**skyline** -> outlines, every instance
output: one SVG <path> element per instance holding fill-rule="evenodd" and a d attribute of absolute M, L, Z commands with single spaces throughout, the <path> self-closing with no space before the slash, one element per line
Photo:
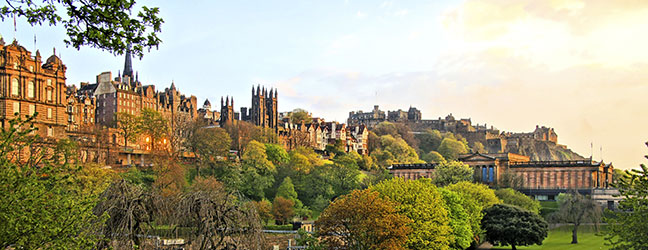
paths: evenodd
<path fill-rule="evenodd" d="M 521 132 L 532 131 L 537 124 L 556 128 L 560 142 L 587 158 L 590 153 L 590 143 L 594 143 L 594 159 L 600 159 L 599 146 L 603 147 L 604 160 L 622 169 L 635 168 L 644 161 L 648 132 L 641 126 L 648 121 L 646 107 L 648 102 L 641 93 L 648 93 L 646 68 L 648 50 L 642 49 L 648 37 L 640 32 L 648 27 L 648 21 L 640 18 L 648 13 L 648 4 L 638 1 L 545 1 L 477 1 L 389 2 L 356 1 L 277 3 L 256 2 L 213 3 L 201 0 L 195 7 L 173 2 L 139 3 L 159 7 L 165 22 L 162 27 L 160 48 L 133 60 L 133 66 L 143 84 L 154 84 L 159 91 L 169 87 L 173 80 L 181 93 L 197 96 L 199 105 L 207 98 L 213 103 L 223 96 L 235 96 L 237 108 L 250 105 L 249 86 L 260 84 L 279 89 L 279 111 L 303 108 L 324 119 L 345 122 L 349 111 L 370 111 L 375 103 L 383 110 L 407 109 L 410 105 L 421 109 L 424 119 L 435 119 L 451 113 L 458 118 L 472 118 L 474 123 L 493 125 L 502 131 Z M 92 48 L 73 49 L 64 47 L 65 31 L 60 27 L 32 27 L 19 18 L 16 39 L 34 53 L 33 36 L 37 35 L 37 47 L 44 59 L 51 55 L 51 47 L 56 47 L 68 69 L 68 85 L 85 81 L 94 82 L 99 72 L 123 70 L 124 58 Z M 4 20 L 0 32 L 8 44 L 13 40 L 13 20 Z"/>

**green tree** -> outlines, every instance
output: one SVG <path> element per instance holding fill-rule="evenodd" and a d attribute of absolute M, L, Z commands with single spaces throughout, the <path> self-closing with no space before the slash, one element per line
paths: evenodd
<path fill-rule="evenodd" d="M 374 151 L 371 155 L 375 156 L 378 161 L 378 165 L 385 167 L 394 164 L 417 163 L 424 163 L 419 158 L 415 150 L 406 143 L 403 139 L 399 138 L 395 138 L 391 135 L 384 135 L 380 137 L 381 148 Z"/>
<path fill-rule="evenodd" d="M 417 134 L 416 136 L 419 142 L 419 147 L 421 151 L 425 152 L 436 151 L 441 143 L 443 139 L 443 137 L 441 133 L 437 130 L 428 129 L 423 132 L 425 133 Z"/>
<path fill-rule="evenodd" d="M 162 114 L 152 109 L 146 108 L 141 110 L 141 114 L 139 117 L 139 122 L 142 133 L 148 136 L 150 140 L 151 150 L 156 150 L 155 144 L 160 142 L 159 141 L 163 138 L 169 134 L 169 128 L 167 120 L 162 116 Z"/>
<path fill-rule="evenodd" d="M 503 189 L 499 189 L 495 191 L 496 196 L 505 204 L 513 205 L 528 210 L 539 215 L 541 206 L 539 202 L 520 192 L 510 188 L 505 188 Z"/>
<path fill-rule="evenodd" d="M 472 239 L 472 232 L 469 220 L 468 215 L 462 205 L 464 204 L 463 198 L 457 193 L 441 187 L 439 190 L 444 200 L 445 207 L 448 211 L 450 220 L 449 224 L 452 229 L 454 240 L 450 245 L 450 249 L 466 249 L 471 245 Z"/>
<path fill-rule="evenodd" d="M 482 232 L 481 225 L 481 220 L 483 217 L 482 211 L 486 208 L 501 202 L 492 190 L 487 186 L 482 184 L 466 182 L 460 182 L 446 186 L 447 189 L 458 193 L 461 197 L 462 206 L 468 215 L 469 221 L 471 226 L 471 230 L 473 234 L 473 241 L 477 243 L 480 242 L 480 236 Z"/>
<path fill-rule="evenodd" d="M 67 164 L 62 164 L 58 155 L 49 156 L 45 154 L 45 150 L 32 151 L 27 157 L 18 157 L 18 154 L 23 153 L 32 147 L 36 149 L 44 149 L 44 145 L 34 144 L 39 140 L 39 136 L 29 136 L 33 129 L 30 124 L 33 116 L 24 121 L 18 119 L 10 120 L 6 126 L 0 130 L 0 249 L 40 249 L 44 248 L 61 249 L 90 249 L 99 239 L 100 227 L 104 218 L 101 214 L 97 217 L 93 214 L 92 209 L 98 200 L 97 195 L 104 186 L 81 182 L 87 180 L 87 174 L 78 166 Z"/>
<path fill-rule="evenodd" d="M 422 158 L 425 162 L 432 163 L 439 163 L 446 162 L 445 158 L 442 155 L 435 151 L 430 151 L 429 153 L 425 154 Z"/>
<path fill-rule="evenodd" d="M 289 155 L 283 147 L 277 144 L 266 143 L 265 145 L 266 149 L 266 153 L 269 161 L 270 161 L 275 165 L 283 164 L 288 162 L 290 159 Z"/>
<path fill-rule="evenodd" d="M 460 154 L 465 154 L 468 152 L 467 148 L 465 144 L 457 140 L 450 138 L 444 138 L 441 143 L 437 150 L 447 161 L 457 160 Z"/>
<path fill-rule="evenodd" d="M 301 209 L 303 205 L 301 201 L 298 198 L 297 192 L 295 191 L 294 186 L 290 177 L 285 177 L 283 181 L 279 187 L 278 187 L 275 199 L 278 197 L 283 197 L 290 200 L 294 202 L 296 210 L 297 209 Z"/>
<path fill-rule="evenodd" d="M 484 146 L 481 142 L 473 142 L 472 146 L 471 148 L 472 152 L 479 153 L 487 153 L 487 152 Z"/>
<path fill-rule="evenodd" d="M 389 179 L 369 188 L 379 193 L 384 197 L 397 203 L 396 208 L 399 213 L 408 217 L 412 221 L 407 225 L 414 230 L 408 236 L 406 244 L 409 249 L 448 249 L 449 244 L 455 241 L 452 233 L 452 229 L 448 223 L 449 219 L 442 195 L 430 181 L 429 179 L 407 180 L 400 178 Z"/>
<path fill-rule="evenodd" d="M 231 139 L 225 130 L 221 128 L 211 128 L 203 127 L 201 123 L 194 123 L 189 129 L 187 137 L 184 141 L 185 148 L 194 153 L 196 161 L 195 165 L 197 177 L 201 175 L 201 166 L 206 165 L 211 165 L 214 161 L 218 161 L 227 157 L 231 146 Z"/>
<path fill-rule="evenodd" d="M 272 218 L 273 218 L 272 209 L 272 203 L 271 203 L 266 199 L 264 199 L 260 201 L 252 201 L 253 204 L 256 209 L 259 216 L 264 224 L 269 222 L 268 221 Z"/>
<path fill-rule="evenodd" d="M 297 124 L 299 124 L 303 122 L 306 124 L 308 124 L 312 123 L 312 119 L 311 114 L 307 111 L 303 109 L 298 108 L 293 110 L 291 116 L 290 114 L 290 119 L 292 123 Z"/>
<path fill-rule="evenodd" d="M 108 4 L 99 0 L 79 1 L 43 1 L 17 0 L 15 1 L 7 1 L 7 5 L 0 8 L 0 18 L 4 20 L 13 16 L 26 18 L 32 26 L 45 24 L 54 25 L 62 24 L 66 29 L 68 37 L 64 40 L 66 44 L 78 49 L 82 46 L 90 46 L 118 54 L 125 52 L 130 44 L 134 53 L 141 57 L 145 48 L 150 49 L 158 46 L 161 42 L 157 35 L 161 30 L 162 18 L 158 17 L 159 11 L 157 7 L 150 8 L 146 6 L 141 6 L 141 10 L 135 15 L 131 15 L 136 2 L 121 0 L 112 2 Z M 65 9 L 65 14 L 60 14 L 57 8 Z"/>
<path fill-rule="evenodd" d="M 609 223 L 605 238 L 612 246 L 611 248 L 615 250 L 628 249 L 648 249 L 648 167 L 641 163 L 640 169 L 625 170 L 626 178 L 620 178 L 615 187 L 619 189 L 620 194 L 623 198 L 619 203 L 618 211 L 613 212 L 613 216 L 607 217 L 605 221 Z"/>
<path fill-rule="evenodd" d="M 116 113 L 118 133 L 124 138 L 125 143 L 124 147 L 127 148 L 128 146 L 128 142 L 134 142 L 141 131 L 140 126 L 140 122 L 137 117 L 131 114 L 123 112 Z"/>
<path fill-rule="evenodd" d="M 411 229 L 407 226 L 411 221 L 404 215 L 398 213 L 395 207 L 399 205 L 387 199 L 381 198 L 378 193 L 368 190 L 356 190 L 351 193 L 337 199 L 327 208 L 323 212 L 315 224 L 322 239 L 329 247 L 338 247 L 345 246 L 346 249 L 369 250 L 377 249 L 382 250 L 402 250 L 406 249 L 404 246 Z"/>
<path fill-rule="evenodd" d="M 558 206 L 558 210 L 550 215 L 549 219 L 552 221 L 562 223 L 569 223 L 573 225 L 572 234 L 572 239 L 571 244 L 577 244 L 578 242 L 577 236 L 578 228 L 582 223 L 599 223 L 602 215 L 602 208 L 592 199 L 581 194 L 576 191 L 572 191 L 566 194 L 564 193 L 559 194 L 557 198 Z"/>
<path fill-rule="evenodd" d="M 434 184 L 438 186 L 444 186 L 464 181 L 472 181 L 473 179 L 474 170 L 466 164 L 456 161 L 452 161 L 448 162 L 442 162 L 435 167 L 434 175 L 433 180 Z"/>
<path fill-rule="evenodd" d="M 249 197 L 255 200 L 260 200 L 265 197 L 264 190 L 272 186 L 274 179 L 273 175 L 276 171 L 274 164 L 267 159 L 265 145 L 259 142 L 252 140 L 254 141 L 249 142 L 241 158 L 242 160 L 242 182 L 241 191 Z"/>
<path fill-rule="evenodd" d="M 548 225 L 546 221 L 536 213 L 514 206 L 505 204 L 497 204 L 484 210 L 485 215 L 482 220 L 482 227 L 485 231 L 485 239 L 495 245 L 503 245 L 501 246 L 511 245 L 513 250 L 517 250 L 517 246 L 523 246 L 535 244 L 541 245 L 543 240 L 547 237 Z"/>

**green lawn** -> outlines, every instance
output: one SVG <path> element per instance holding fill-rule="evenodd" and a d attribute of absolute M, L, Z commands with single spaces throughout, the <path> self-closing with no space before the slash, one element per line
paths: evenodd
<path fill-rule="evenodd" d="M 579 244 L 570 244 L 571 240 L 571 226 L 565 226 L 563 227 L 557 228 L 550 231 L 547 238 L 543 241 L 543 245 L 540 246 L 536 245 L 525 247 L 519 247 L 516 249 L 556 249 L 558 250 L 563 249 L 576 250 L 580 249 L 584 250 L 609 249 L 609 247 L 605 245 L 603 236 L 597 236 L 595 228 L 592 226 L 583 226 L 579 227 L 578 238 Z M 508 247 L 495 247 L 491 249 L 511 249 L 509 245 Z M 602 226 L 600 230 L 605 230 Z"/>

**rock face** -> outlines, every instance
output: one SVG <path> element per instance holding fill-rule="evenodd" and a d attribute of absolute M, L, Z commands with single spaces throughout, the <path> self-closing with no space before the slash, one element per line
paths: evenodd
<path fill-rule="evenodd" d="M 529 156 L 531 160 L 542 161 L 554 161 L 577 160 L 585 159 L 584 157 L 574 152 L 563 145 L 559 145 L 550 141 L 544 141 L 532 139 L 522 139 L 516 144 L 509 144 L 505 147 L 507 152 Z"/>

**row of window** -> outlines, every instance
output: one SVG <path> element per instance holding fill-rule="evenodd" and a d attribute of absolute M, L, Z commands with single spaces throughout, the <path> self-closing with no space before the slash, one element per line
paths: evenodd
<path fill-rule="evenodd" d="M 11 89 L 11 95 L 15 96 L 19 96 L 20 95 L 19 90 L 19 82 L 17 78 L 13 78 L 12 80 Z M 27 98 L 35 98 L 35 85 L 33 81 L 29 81 L 27 85 Z M 46 95 L 47 101 L 52 101 L 54 96 L 50 87 L 46 91 Z M 47 79 L 47 86 L 51 86 L 52 85 L 52 81 L 51 79 Z"/>
<path fill-rule="evenodd" d="M 29 104 L 28 109 L 28 116 L 29 114 L 31 116 L 35 114 L 36 110 L 35 105 L 33 104 Z M 20 106 L 21 106 L 19 102 L 14 102 L 13 105 L 13 109 L 14 113 L 20 114 Z M 52 108 L 47 108 L 47 118 L 50 119 L 53 117 L 53 112 Z"/>

